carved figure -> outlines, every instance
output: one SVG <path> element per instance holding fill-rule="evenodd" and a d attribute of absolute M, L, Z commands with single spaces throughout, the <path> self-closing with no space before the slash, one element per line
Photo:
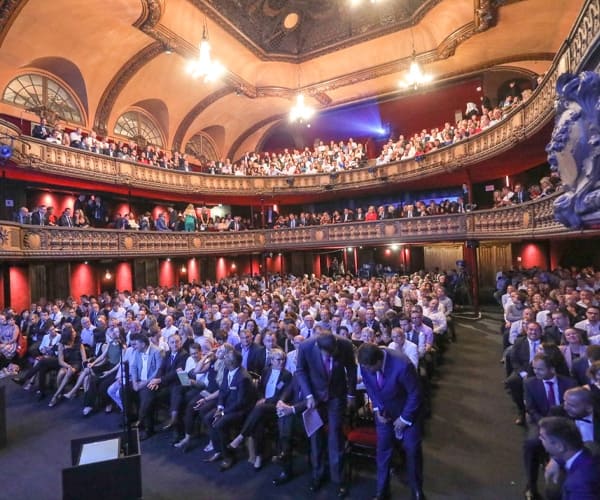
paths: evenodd
<path fill-rule="evenodd" d="M 551 140 L 546 149 L 551 168 L 558 171 L 562 181 L 564 193 L 554 201 L 554 214 L 556 220 L 573 229 L 580 229 L 600 221 L 600 75 L 594 72 L 586 71 L 578 75 L 564 74 L 557 79 L 557 96 L 558 100 L 555 126 Z"/>

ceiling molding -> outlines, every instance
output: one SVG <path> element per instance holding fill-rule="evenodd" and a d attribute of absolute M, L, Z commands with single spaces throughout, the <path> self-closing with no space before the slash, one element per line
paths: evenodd
<path fill-rule="evenodd" d="M 233 89 L 229 87 L 223 87 L 204 98 L 192 108 L 182 120 L 178 127 L 173 139 L 172 148 L 176 150 L 183 150 L 182 143 L 186 133 L 196 118 L 208 107 L 220 99 L 232 93 Z"/>
<path fill-rule="evenodd" d="M 28 0 L 3 0 L 0 4 L 0 48 L 4 41 L 4 40 L 12 25 L 19 15 L 24 6 L 28 3 Z"/>
<path fill-rule="evenodd" d="M 104 91 L 99 102 L 94 121 L 94 128 L 99 134 L 104 135 L 108 133 L 108 122 L 115 103 L 118 97 L 122 91 L 139 70 L 152 60 L 164 52 L 164 47 L 161 42 L 156 41 L 151 44 L 143 48 L 121 66 Z"/>
<path fill-rule="evenodd" d="M 236 26 L 215 6 L 211 5 L 210 0 L 187 0 L 196 8 L 211 19 L 243 45 L 257 57 L 263 61 L 268 61 L 300 63 L 346 48 L 417 25 L 430 10 L 443 0 L 425 0 L 421 6 L 417 8 L 411 16 L 399 22 L 391 22 L 377 29 L 368 29 L 357 34 L 340 33 L 336 40 L 326 46 L 295 55 L 287 53 L 281 53 L 269 52 L 262 48 L 240 29 Z M 294 8 L 281 7 L 280 11 L 285 13 L 302 11 L 301 5 Z M 275 39 L 285 36 L 285 30 L 278 30 L 271 34 L 270 39 Z M 261 10 L 274 11 L 271 7 L 264 2 Z M 259 10 L 258 2 L 254 2 L 254 10 Z"/>
<path fill-rule="evenodd" d="M 146 32 L 151 31 L 158 23 L 162 16 L 164 9 L 164 0 L 141 0 L 142 8 L 142 12 L 137 20 L 133 24 L 133 26 L 140 29 L 141 31 Z"/>
<path fill-rule="evenodd" d="M 232 144 L 227 154 L 227 158 L 232 158 L 234 153 L 238 150 L 241 145 L 248 137 L 261 128 L 269 123 L 283 119 L 287 115 L 283 114 L 276 114 L 262 120 L 256 123 L 249 128 L 241 134 L 238 137 Z"/>

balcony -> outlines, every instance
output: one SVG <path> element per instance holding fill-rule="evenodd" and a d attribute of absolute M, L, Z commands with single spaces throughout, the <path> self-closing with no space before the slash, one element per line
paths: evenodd
<path fill-rule="evenodd" d="M 22 135 L 9 123 L 0 121 L 0 133 L 16 137 L 12 167 L 27 172 L 35 172 L 48 176 L 114 185 L 122 188 L 146 190 L 183 196 L 206 195 L 254 198 L 277 195 L 286 196 L 297 196 L 357 189 L 373 189 L 382 185 L 382 181 L 400 186 L 426 178 L 447 174 L 478 163 L 507 151 L 531 137 L 550 121 L 554 113 L 555 84 L 559 75 L 567 71 L 577 72 L 592 58 L 598 31 L 600 0 L 588 0 L 570 35 L 557 54 L 545 79 L 529 100 L 514 110 L 501 122 L 470 139 L 425 155 L 420 161 L 410 160 L 379 166 L 341 172 L 333 178 L 328 174 L 294 176 L 294 183 L 288 183 L 288 176 L 272 177 L 242 177 L 178 172 L 115 159 L 74 149 L 53 145 Z"/>
<path fill-rule="evenodd" d="M 559 236 L 583 236 L 587 231 L 571 231 L 553 219 L 553 203 L 557 195 L 511 207 L 460 214 L 368 222 L 360 222 L 275 230 L 210 233 L 161 232 L 90 229 L 22 225 L 0 221 L 0 258 L 11 260 L 87 259 L 112 258 L 219 255 L 259 252 L 277 252 L 310 250 L 319 248 L 376 245 L 396 243 L 409 244 L 425 244 L 433 242 L 463 242 L 467 240 L 512 240 L 549 238 Z"/>

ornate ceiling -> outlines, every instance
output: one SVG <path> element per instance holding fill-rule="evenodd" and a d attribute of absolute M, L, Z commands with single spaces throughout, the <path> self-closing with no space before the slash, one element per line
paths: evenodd
<path fill-rule="evenodd" d="M 571 28 L 585 0 L 379 0 L 376 5 L 366 0 L 356 10 L 349 10 L 346 0 L 89 0 L 80 3 L 69 0 L 6 0 L 0 3 L 0 86 L 2 90 L 15 76 L 33 72 L 51 76 L 72 90 L 83 112 L 85 129 L 112 135 L 117 118 L 131 109 L 140 109 L 154 118 L 168 145 L 181 150 L 190 138 L 201 131 L 210 136 L 218 153 L 235 157 L 242 151 L 252 150 L 270 128 L 285 117 L 299 88 L 306 94 L 309 105 L 325 109 L 399 92 L 398 83 L 409 66 L 414 46 L 419 62 L 440 82 L 508 68 L 531 73 L 544 73 Z M 189 78 L 185 70 L 188 59 L 195 57 L 205 21 L 214 55 L 228 69 L 224 79 L 211 84 Z M 36 121 L 36 115 L 0 101 L 0 113 Z M 175 51 L 167 55 L 166 47 Z"/>
<path fill-rule="evenodd" d="M 354 4 L 349 0 L 210 0 L 191 0 L 197 7 L 225 27 L 225 29 L 258 55 L 272 59 L 297 61 L 304 60 L 403 29 L 417 23 L 419 19 L 441 0 L 380 0 L 377 6 L 368 0 Z"/>

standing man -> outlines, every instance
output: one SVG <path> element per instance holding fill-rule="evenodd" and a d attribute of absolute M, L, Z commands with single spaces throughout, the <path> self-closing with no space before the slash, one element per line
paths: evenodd
<path fill-rule="evenodd" d="M 342 430 L 343 415 L 346 404 L 353 406 L 356 387 L 357 371 L 352 342 L 345 338 L 336 336 L 326 331 L 318 335 L 314 335 L 299 345 L 296 375 L 308 409 L 316 408 L 324 421 L 328 422 L 327 442 L 331 480 L 337 485 L 337 498 L 343 498 L 349 493 L 342 481 L 342 461 L 344 450 L 344 442 Z M 325 473 L 325 433 L 323 427 L 310 436 L 312 475 L 311 491 L 317 492 L 323 484 Z"/>
<path fill-rule="evenodd" d="M 376 418 L 377 442 L 377 489 L 375 499 L 390 498 L 389 477 L 394 438 L 401 441 L 406 454 L 408 479 L 413 500 L 424 499 L 423 486 L 423 463 L 421 443 L 422 439 L 420 412 L 422 396 L 417 374 L 413 364 L 403 353 L 387 348 L 380 348 L 374 344 L 362 344 L 358 352 L 358 358 L 365 387 L 372 402 Z"/>

